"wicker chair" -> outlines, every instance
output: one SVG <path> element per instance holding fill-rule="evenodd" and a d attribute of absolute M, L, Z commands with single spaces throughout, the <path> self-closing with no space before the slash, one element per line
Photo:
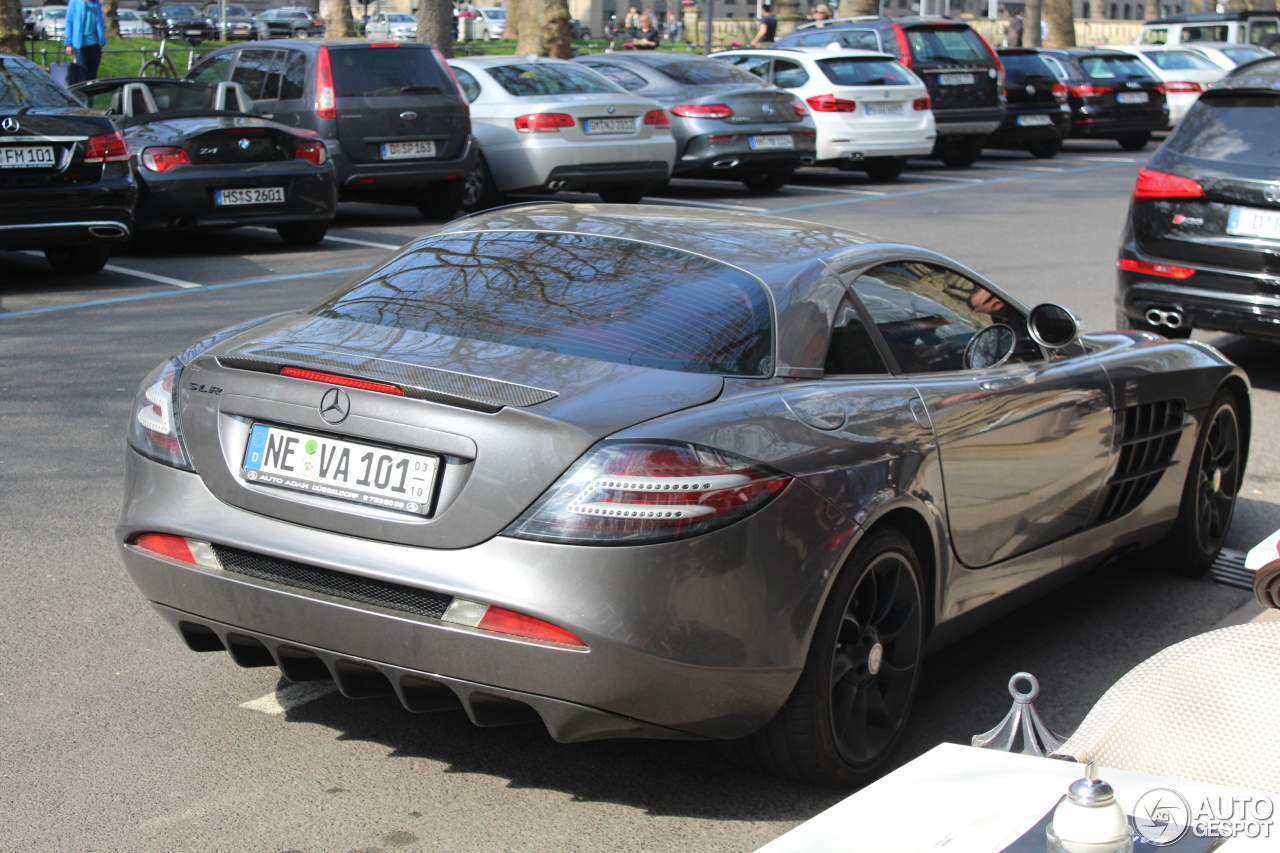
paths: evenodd
<path fill-rule="evenodd" d="M 1280 795 L 1280 650 L 1280 621 L 1238 625 L 1196 636 L 1161 651 L 1127 673 L 1100 698 L 1075 733 L 1053 755 L 1132 771 L 1197 780 L 1212 784 L 1259 789 Z M 1274 582 L 1280 584 L 1279 567 Z"/>

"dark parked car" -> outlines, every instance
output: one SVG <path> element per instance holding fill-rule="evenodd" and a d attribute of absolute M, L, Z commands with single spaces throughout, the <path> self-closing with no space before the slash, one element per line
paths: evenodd
<path fill-rule="evenodd" d="M 414 205 L 428 218 L 447 218 L 458 210 L 467 179 L 474 166 L 477 151 L 470 133 L 469 106 L 439 54 L 430 45 L 406 43 L 374 43 L 353 39 L 326 39 L 221 48 L 212 52 L 187 74 L 187 79 L 212 84 L 226 79 L 241 85 L 262 116 L 301 131 L 313 131 L 327 145 L 338 175 L 340 199 Z"/>
<path fill-rule="evenodd" d="M 275 228 L 285 243 L 310 246 L 322 240 L 336 211 L 337 198 L 334 171 L 324 142 L 251 113 L 242 92 L 234 83 L 210 84 L 155 78 L 118 78 L 73 85 L 72 91 L 113 118 L 131 145 L 139 190 L 136 220 L 138 230 L 222 229 L 253 225 Z"/>
<path fill-rule="evenodd" d="M 1008 113 L 997 131 L 987 138 L 985 147 L 1029 150 L 1037 158 L 1051 158 L 1061 150 L 1063 140 L 1069 131 L 1071 117 L 1067 87 L 1034 49 L 1011 48 L 998 51 L 1006 69 L 1004 88 Z"/>
<path fill-rule="evenodd" d="M 211 3 L 205 6 L 203 13 L 212 23 L 216 34 L 224 41 L 265 39 L 269 37 L 266 26 L 260 23 L 257 17 L 244 6 L 231 4 L 226 5 L 225 33 L 223 29 L 222 7 L 220 3 Z"/>
<path fill-rule="evenodd" d="M 1280 59 L 1272 58 L 1247 65 L 1205 92 L 1139 174 L 1122 243 L 1119 261 L 1117 306 L 1121 327 L 1154 331 L 1169 337 L 1187 337 L 1193 328 L 1227 331 L 1280 342 L 1280 162 L 1277 158 L 1277 142 L 1280 138 Z"/>
<path fill-rule="evenodd" d="M 162 5 L 149 11 L 145 19 L 151 26 L 156 37 L 162 37 L 184 39 L 194 44 L 204 40 L 212 40 L 215 36 L 215 31 L 211 20 L 198 12 L 193 6 L 179 5 Z"/>
<path fill-rule="evenodd" d="M 691 208 L 535 203 L 468 216 L 419 239 L 317 305 L 220 332 L 162 363 L 142 382 L 130 420 L 124 510 L 115 534 L 128 572 L 151 605 L 198 652 L 227 651 L 240 666 L 278 666 L 290 681 L 333 679 L 344 696 L 395 696 L 412 712 L 461 707 L 481 726 L 539 719 L 557 741 L 636 737 L 724 740 L 749 765 L 811 783 L 856 785 L 883 765 L 907 724 L 924 654 L 1032 595 L 1119 554 L 1156 543 L 1181 571 L 1207 572 L 1226 535 L 1249 449 L 1249 386 L 1244 373 L 1211 348 L 1116 331 L 1084 337 L 1069 310 L 1052 304 L 1028 310 L 985 278 L 936 253 L 807 222 Z"/>
<path fill-rule="evenodd" d="M 776 89 L 758 77 L 719 60 L 690 54 L 647 51 L 630 53 L 595 54 L 576 58 L 628 91 L 654 99 L 668 110 L 677 147 L 673 176 L 692 175 L 739 180 L 754 190 L 775 190 L 781 187 L 804 162 L 814 161 L 817 132 L 806 108 L 790 93 Z"/>
<path fill-rule="evenodd" d="M 130 147 L 108 118 L 87 109 L 31 60 L 0 53 L 0 250 L 42 249 L 55 271 L 71 273 L 98 272 L 109 258 L 112 243 L 128 239 L 134 227 L 133 210 L 138 191 L 129 165 Z"/>
<path fill-rule="evenodd" d="M 1147 146 L 1153 132 L 1166 130 L 1170 123 L 1163 82 L 1134 55 L 1115 50 L 1061 49 L 1041 49 L 1040 54 L 1062 78 L 1067 87 L 1071 118 L 1070 137 L 1113 139 L 1125 150 L 1137 151 Z"/>
<path fill-rule="evenodd" d="M 985 137 L 998 129 L 1005 117 L 1002 64 L 994 49 L 968 24 L 944 18 L 870 16 L 817 27 L 811 23 L 778 40 L 774 47 L 821 46 L 834 42 L 846 47 L 880 51 L 892 55 L 925 81 L 931 100 L 938 133 L 933 155 L 949 166 L 969 166 L 979 158 Z"/>
<path fill-rule="evenodd" d="M 325 21 L 320 15 L 305 8 L 293 7 L 284 7 L 265 11 L 259 16 L 259 20 L 266 25 L 269 38 L 277 39 L 321 37 L 326 33 Z"/>

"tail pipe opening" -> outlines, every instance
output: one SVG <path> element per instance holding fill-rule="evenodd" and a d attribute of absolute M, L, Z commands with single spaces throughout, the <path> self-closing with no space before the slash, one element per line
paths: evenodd
<path fill-rule="evenodd" d="M 96 237 L 103 238 L 122 238 L 128 236 L 128 230 L 122 226 L 118 225 L 95 225 L 88 228 L 89 233 Z"/>
<path fill-rule="evenodd" d="M 1176 309 L 1149 308 L 1144 315 L 1147 323 L 1153 326 L 1164 326 L 1173 329 L 1182 328 L 1184 320 L 1182 312 Z"/>
<path fill-rule="evenodd" d="M 717 169 L 729 169 L 738 166 L 740 161 L 734 158 L 716 160 L 712 164 L 712 168 Z"/>

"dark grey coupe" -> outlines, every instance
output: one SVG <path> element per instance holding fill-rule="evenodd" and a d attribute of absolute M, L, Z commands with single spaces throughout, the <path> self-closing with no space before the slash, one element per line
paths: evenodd
<path fill-rule="evenodd" d="M 537 203 L 487 211 L 428 233 L 317 305 L 220 332 L 157 367 L 140 388 L 130 430 L 125 508 L 117 533 L 126 566 L 145 596 L 195 651 L 226 650 L 240 666 L 278 666 L 288 680 L 332 679 L 347 697 L 395 694 L 411 712 L 461 707 L 481 727 L 538 718 L 562 742 L 614 736 L 727 740 L 745 762 L 796 779 L 844 786 L 866 778 L 892 749 L 909 714 L 922 656 L 996 613 L 1114 556 L 1157 545 L 1186 572 L 1205 571 L 1225 538 L 1248 451 L 1250 390 L 1244 374 L 1209 346 L 1127 331 L 1081 336 L 1074 314 L 1053 304 L 1029 310 L 981 276 L 936 253 L 808 223 L 702 210 Z"/>

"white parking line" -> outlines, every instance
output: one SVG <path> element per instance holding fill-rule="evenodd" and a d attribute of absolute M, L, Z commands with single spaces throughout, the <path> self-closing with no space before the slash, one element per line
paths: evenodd
<path fill-rule="evenodd" d="M 936 180 L 952 182 L 969 183 L 982 183 L 985 179 L 969 178 L 965 178 L 916 173 L 909 173 L 905 172 L 901 174 L 906 177 L 923 179 L 928 180 Z"/>
<path fill-rule="evenodd" d="M 769 208 L 732 204 L 718 203 L 658 197 L 647 197 L 644 201 L 651 202 L 666 203 L 672 205 L 702 207 L 747 212 L 768 212 Z"/>
<path fill-rule="evenodd" d="M 1064 160 L 1070 160 L 1091 161 L 1113 163 L 1145 163 L 1146 159 L 1135 159 L 1116 157 L 1098 157 L 1080 156 L 1082 157 L 1058 158 Z"/>
<path fill-rule="evenodd" d="M 239 707 L 272 715 L 279 715 L 336 691 L 336 686 L 331 682 L 321 681 L 292 684 L 257 699 L 242 703 Z"/>
<path fill-rule="evenodd" d="M 1061 168 L 1042 167 L 1032 166 L 996 165 L 992 164 L 974 164 L 972 168 L 979 169 L 1002 170 L 1025 171 L 1036 171 L 1057 173 L 1065 170 Z"/>
<path fill-rule="evenodd" d="M 807 185 L 790 184 L 785 186 L 788 189 L 845 194 L 855 194 L 877 196 L 882 196 L 887 194 L 885 192 L 873 191 L 850 188 L 839 188 L 819 187 Z"/>
<path fill-rule="evenodd" d="M 108 264 L 103 268 L 109 271 L 117 273 L 136 277 L 186 289 L 203 287 L 199 284 L 169 277 Z"/>
<path fill-rule="evenodd" d="M 332 235 L 326 235 L 325 240 L 369 247 L 396 250 L 403 247 L 400 245 L 395 245 L 334 236 Z"/>

